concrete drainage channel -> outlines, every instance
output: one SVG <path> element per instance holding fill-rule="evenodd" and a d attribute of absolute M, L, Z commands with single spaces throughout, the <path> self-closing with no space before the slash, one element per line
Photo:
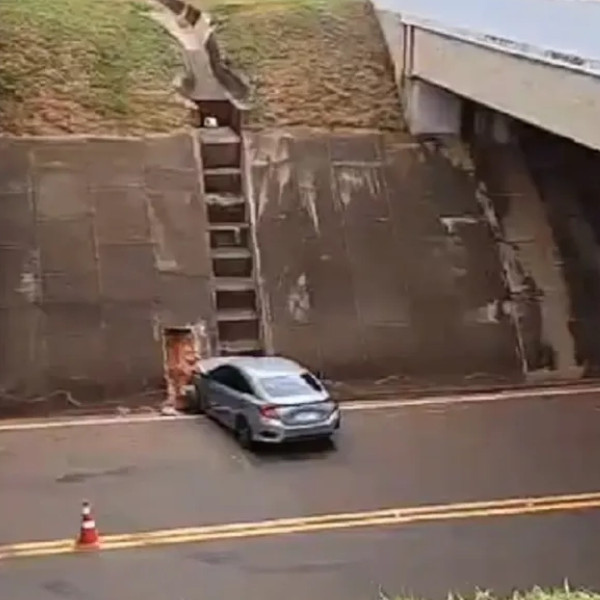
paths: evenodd
<path fill-rule="evenodd" d="M 249 210 L 243 187 L 241 123 L 249 88 L 244 81 L 227 67 L 222 60 L 209 15 L 180 0 L 158 0 L 162 9 L 153 16 L 173 37 L 181 46 L 185 71 L 177 88 L 191 107 L 193 121 L 197 127 L 199 147 L 197 159 L 201 166 L 208 225 L 212 272 L 214 306 L 216 310 L 216 333 L 211 354 L 224 355 L 244 354 L 253 355 L 262 353 L 261 333 L 254 257 Z"/>

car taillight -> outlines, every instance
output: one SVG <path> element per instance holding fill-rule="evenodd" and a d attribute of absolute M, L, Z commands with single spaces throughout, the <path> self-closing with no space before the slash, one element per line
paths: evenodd
<path fill-rule="evenodd" d="M 270 405 L 265 405 L 260 407 L 260 413 L 262 417 L 269 419 L 278 419 L 279 415 L 276 406 Z"/>

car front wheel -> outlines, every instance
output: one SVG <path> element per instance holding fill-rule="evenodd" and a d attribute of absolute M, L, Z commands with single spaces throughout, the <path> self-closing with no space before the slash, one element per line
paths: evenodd
<path fill-rule="evenodd" d="M 241 418 L 237 420 L 235 432 L 236 438 L 241 447 L 248 450 L 251 450 L 254 444 L 252 435 L 252 431 L 249 425 L 245 418 Z"/>

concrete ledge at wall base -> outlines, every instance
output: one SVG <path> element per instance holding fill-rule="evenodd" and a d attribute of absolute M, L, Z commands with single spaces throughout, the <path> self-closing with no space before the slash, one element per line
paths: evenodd
<path fill-rule="evenodd" d="M 81 403 L 68 391 L 58 390 L 45 395 L 31 398 L 21 398 L 17 396 L 3 395 L 0 389 L 0 419 L 23 419 L 61 417 L 77 417 L 101 415 L 110 415 L 145 414 L 158 412 L 166 396 L 166 390 L 157 388 L 148 390 L 139 393 L 102 400 L 97 402 Z"/>
<path fill-rule="evenodd" d="M 536 390 L 546 390 L 550 392 L 558 387 L 571 389 L 584 388 L 588 386 L 600 384 L 600 378 L 582 378 L 578 380 L 553 378 L 533 378 L 517 382 L 501 381 L 494 379 L 455 383 L 400 382 L 390 377 L 376 381 L 330 382 L 325 380 L 335 399 L 340 402 L 369 401 L 392 399 L 412 400 L 424 397 L 437 397 L 488 393 L 513 392 Z"/>
<path fill-rule="evenodd" d="M 458 396 L 465 396 L 491 393 L 528 394 L 539 396 L 545 393 L 551 395 L 554 390 L 574 391 L 600 385 L 600 378 L 589 378 L 576 381 L 568 380 L 513 382 L 488 381 L 468 382 L 457 384 L 436 385 L 432 383 L 401 382 L 391 377 L 375 381 L 326 382 L 335 400 L 341 403 L 366 402 L 373 402 L 390 400 L 412 402 L 421 399 L 431 399 Z M 124 397 L 119 397 L 96 404 L 91 403 L 79 406 L 71 405 L 57 397 L 57 402 L 43 404 L 40 400 L 5 403 L 0 400 L 0 420 L 21 420 L 45 418 L 73 418 L 103 416 L 114 416 L 121 417 L 151 415 L 160 415 L 166 392 L 162 389 L 154 389 L 141 393 Z"/>

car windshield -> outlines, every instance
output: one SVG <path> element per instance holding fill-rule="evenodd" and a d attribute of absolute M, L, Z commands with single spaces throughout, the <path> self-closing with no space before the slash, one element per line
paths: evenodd
<path fill-rule="evenodd" d="M 279 398 L 296 396 L 312 394 L 316 392 L 321 392 L 323 389 L 316 379 L 308 373 L 303 373 L 296 375 L 280 375 L 264 377 L 260 378 L 260 383 L 268 395 L 275 398 Z"/>

